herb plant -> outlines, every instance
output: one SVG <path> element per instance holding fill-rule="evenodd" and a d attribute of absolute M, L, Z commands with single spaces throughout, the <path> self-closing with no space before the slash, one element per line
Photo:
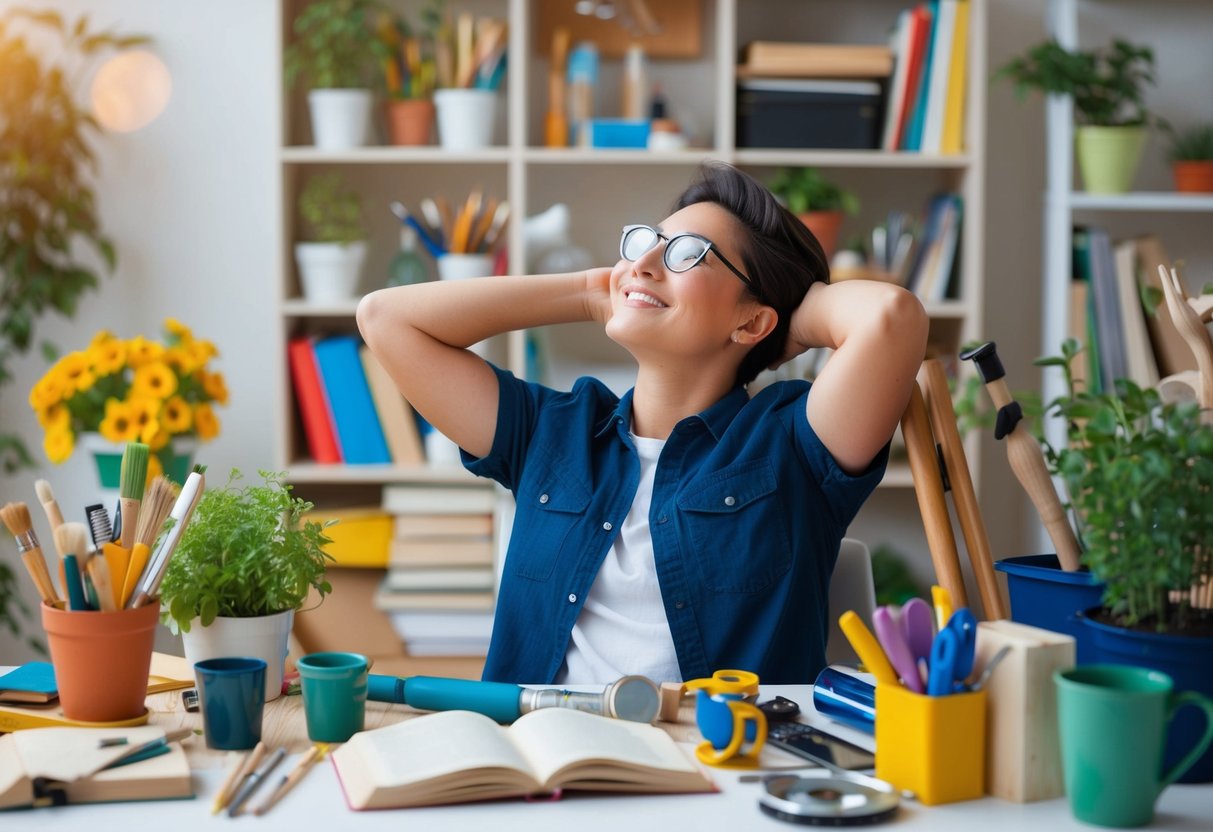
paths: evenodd
<path fill-rule="evenodd" d="M 339 173 L 330 173 L 311 177 L 305 186 L 299 198 L 299 208 L 302 218 L 310 230 L 309 240 L 326 243 L 349 243 L 366 239 L 368 235 L 364 220 L 361 196 L 355 191 L 346 189 Z"/>
<path fill-rule="evenodd" d="M 288 87 L 300 82 L 310 89 L 340 89 L 371 88 L 380 77 L 381 62 L 391 57 L 387 47 L 376 34 L 374 27 L 377 16 L 384 12 L 379 5 L 369 0 L 320 0 L 309 5 L 296 17 L 293 26 L 295 38 L 285 49 L 285 70 Z"/>
<path fill-rule="evenodd" d="M 323 524 L 303 519 L 314 504 L 291 495 L 291 486 L 284 482 L 285 473 L 259 472 L 265 483 L 235 487 L 242 474 L 233 468 L 225 487 L 204 492 L 170 562 L 161 586 L 162 617 L 174 632 L 188 632 L 195 618 L 206 627 L 218 617 L 257 617 L 300 608 L 313 588 L 323 598 L 332 588 L 324 578 L 327 562 L 333 559 L 323 549 L 331 541 L 323 532 L 334 520 Z"/>
<path fill-rule="evenodd" d="M 1110 49 L 1072 52 L 1051 39 L 1033 47 L 1025 54 L 1013 59 L 997 71 L 995 78 L 1008 78 L 1013 82 L 1016 95 L 1022 99 L 1032 88 L 1047 94 L 1069 95 L 1073 98 L 1076 121 L 1080 124 L 1095 126 L 1128 126 L 1145 124 L 1149 118 L 1143 102 L 1143 86 L 1155 83 L 1153 50 L 1118 39 L 1113 40 Z"/>
<path fill-rule="evenodd" d="M 1213 161 L 1213 123 L 1197 124 L 1182 130 L 1176 130 L 1167 122 L 1160 120 L 1160 124 L 1169 141 L 1167 156 L 1169 162 L 1199 161 Z"/>
<path fill-rule="evenodd" d="M 813 211 L 826 212 L 838 211 L 853 215 L 859 210 L 858 198 L 850 192 L 826 180 L 816 168 L 785 168 L 771 181 L 769 188 L 772 193 L 783 200 L 788 210 L 795 214 L 801 214 Z"/>
<path fill-rule="evenodd" d="M 1178 632 L 1196 623 L 1188 589 L 1213 579 L 1213 563 L 1208 544 L 1213 538 L 1213 426 L 1204 423 L 1195 403 L 1163 403 L 1155 389 L 1142 389 L 1127 379 L 1117 379 L 1115 392 L 1093 393 L 1076 389 L 1070 366 L 1081 351 L 1078 342 L 1070 338 L 1062 345 L 1062 356 L 1037 360 L 1039 366 L 1058 366 L 1064 371 L 1068 393 L 1050 403 L 1048 412 L 1066 420 L 1068 445 L 1058 450 L 1044 442 L 1046 457 L 1053 472 L 1064 479 L 1077 517 L 1086 566 L 1106 584 L 1103 606 L 1115 624 Z"/>

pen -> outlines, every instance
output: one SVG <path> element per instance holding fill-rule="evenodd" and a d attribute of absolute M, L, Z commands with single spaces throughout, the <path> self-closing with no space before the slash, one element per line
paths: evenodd
<path fill-rule="evenodd" d="M 280 746 L 265 761 L 261 768 L 249 775 L 236 793 L 228 807 L 228 817 L 235 817 L 239 814 L 243 805 L 253 794 L 265 778 L 284 758 L 286 751 L 285 747 Z"/>
<path fill-rule="evenodd" d="M 310 768 L 322 755 L 327 746 L 314 745 L 289 774 L 282 777 L 273 792 L 254 811 L 254 815 L 261 816 L 267 812 L 306 775 Z"/>
<path fill-rule="evenodd" d="M 852 609 L 840 616 L 839 624 L 844 634 L 869 672 L 873 673 L 879 683 L 895 685 L 899 685 L 898 676 L 876 639 L 861 619 Z"/>
<path fill-rule="evenodd" d="M 193 471 L 187 478 L 169 515 L 174 520 L 174 524 L 152 556 L 137 586 L 137 590 L 128 603 L 128 608 L 136 608 L 144 605 L 157 596 L 162 578 L 168 562 L 188 523 L 204 487 L 204 475 L 198 471 Z"/>
<path fill-rule="evenodd" d="M 241 781 L 243 777 L 257 766 L 265 755 L 266 749 L 265 743 L 259 741 L 255 747 L 250 753 L 243 755 L 232 769 L 216 796 L 210 813 L 215 814 L 226 807 L 234 790 Z"/>
<path fill-rule="evenodd" d="M 119 766 L 128 761 L 133 757 L 154 756 L 151 752 L 155 749 L 166 747 L 171 743 L 187 738 L 193 734 L 192 729 L 180 729 L 166 733 L 163 737 L 147 741 L 128 748 L 119 756 L 112 759 L 98 769 L 98 771 Z"/>

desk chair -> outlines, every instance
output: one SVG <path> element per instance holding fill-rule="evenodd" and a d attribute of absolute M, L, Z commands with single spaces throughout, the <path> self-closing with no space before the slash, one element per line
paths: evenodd
<path fill-rule="evenodd" d="M 860 661 L 839 626 L 838 619 L 847 610 L 854 610 L 866 624 L 871 622 L 876 605 L 876 599 L 870 553 L 866 544 L 854 538 L 843 538 L 829 587 L 828 598 L 829 629 L 826 650 L 826 659 L 829 664 L 844 664 L 857 665 Z"/>

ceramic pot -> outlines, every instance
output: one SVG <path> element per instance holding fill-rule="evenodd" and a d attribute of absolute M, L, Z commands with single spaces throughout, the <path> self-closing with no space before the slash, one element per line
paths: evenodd
<path fill-rule="evenodd" d="M 1124 127 L 1085 126 L 1077 128 L 1075 137 L 1077 159 L 1085 191 L 1089 193 L 1118 194 L 1130 190 L 1138 168 L 1147 137 L 1145 128 L 1140 126 Z"/>
<path fill-rule="evenodd" d="M 1172 164 L 1172 170 L 1176 192 L 1193 193 L 1208 193 L 1213 192 L 1213 160 L 1199 160 L 1195 161 L 1177 161 Z"/>
<path fill-rule="evenodd" d="M 845 216 L 843 212 L 837 211 L 812 211 L 806 213 L 798 214 L 799 218 L 818 240 L 824 250 L 827 261 L 831 261 L 837 248 L 837 243 L 841 227 Z"/>
<path fill-rule="evenodd" d="M 318 148 L 326 150 L 343 150 L 370 144 L 372 99 L 371 91 L 366 89 L 315 89 L 308 92 L 308 100 L 314 144 Z"/>
<path fill-rule="evenodd" d="M 310 302 L 325 303 L 347 300 L 358 297 L 362 270 L 367 256 L 367 245 L 365 240 L 346 244 L 336 243 L 301 242 L 295 244 L 295 254 L 303 296 Z"/>
<path fill-rule="evenodd" d="M 430 145 L 435 118 L 435 109 L 433 101 L 428 99 L 389 100 L 387 107 L 387 122 L 389 135 L 393 145 L 404 146 Z"/>
<path fill-rule="evenodd" d="M 112 443 L 96 432 L 82 432 L 78 438 L 77 447 L 89 453 L 94 460 L 100 488 L 113 491 L 120 490 L 121 461 L 125 447 L 124 443 Z M 160 461 L 164 475 L 179 485 L 183 484 L 191 469 L 199 443 L 195 437 L 183 436 L 171 440 L 165 447 L 153 453 Z"/>
<path fill-rule="evenodd" d="M 185 656 L 190 665 L 205 659 L 237 657 L 261 658 L 266 662 L 265 681 L 265 701 L 271 701 L 281 695 L 284 666 L 288 650 L 288 641 L 293 623 L 294 610 L 264 616 L 243 618 L 217 617 L 208 627 L 202 627 L 196 619 L 188 632 L 182 633 Z"/>

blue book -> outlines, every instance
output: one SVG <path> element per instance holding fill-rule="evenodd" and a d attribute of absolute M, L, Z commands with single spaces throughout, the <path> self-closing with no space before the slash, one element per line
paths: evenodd
<path fill-rule="evenodd" d="M 316 363 L 331 411 L 345 464 L 390 464 L 391 458 L 359 355 L 360 339 L 351 335 L 336 335 L 316 340 L 314 347 Z"/>
<path fill-rule="evenodd" d="M 18 667 L 0 677 L 0 701 L 28 703 L 47 703 L 57 698 L 57 687 L 53 666 L 47 662 L 34 661 Z"/>
<path fill-rule="evenodd" d="M 921 142 L 923 133 L 932 68 L 932 57 L 935 50 L 935 38 L 938 31 L 939 5 L 938 0 L 932 0 L 929 4 L 930 14 L 930 34 L 927 40 L 919 82 L 919 86 L 905 136 L 903 138 L 903 149 L 909 151 L 921 151 Z"/>

